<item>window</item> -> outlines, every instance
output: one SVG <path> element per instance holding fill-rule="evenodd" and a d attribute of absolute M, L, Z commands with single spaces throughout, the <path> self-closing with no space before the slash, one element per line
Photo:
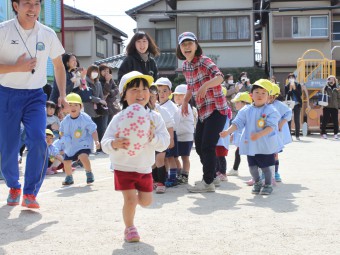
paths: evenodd
<path fill-rule="evenodd" d="M 328 16 L 273 16 L 273 31 L 274 39 L 281 39 L 302 38 L 328 38 Z"/>
<path fill-rule="evenodd" d="M 156 30 L 156 43 L 159 48 L 164 51 L 165 50 L 172 50 L 176 49 L 177 44 L 176 41 L 177 40 L 176 35 L 176 29 L 158 29 L 160 30 Z"/>
<path fill-rule="evenodd" d="M 97 57 L 106 58 L 107 56 L 107 40 L 103 37 L 99 35 L 97 35 L 96 40 L 96 53 Z"/>
<path fill-rule="evenodd" d="M 120 54 L 120 45 L 119 44 L 114 42 L 112 45 L 112 55 L 114 56 Z"/>
<path fill-rule="evenodd" d="M 199 18 L 198 23 L 199 36 L 199 40 L 204 40 L 223 41 L 228 40 L 232 41 L 243 40 L 250 40 L 251 33 L 250 32 L 250 16 L 236 16 L 234 17 L 209 17 Z"/>
<path fill-rule="evenodd" d="M 340 41 L 340 21 L 334 21 L 333 24 L 333 41 Z"/>

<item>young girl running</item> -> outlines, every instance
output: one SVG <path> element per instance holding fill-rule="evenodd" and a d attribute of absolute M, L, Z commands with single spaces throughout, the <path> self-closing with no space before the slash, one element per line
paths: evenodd
<path fill-rule="evenodd" d="M 121 95 L 122 111 L 113 117 L 102 139 L 102 148 L 105 153 L 109 154 L 114 171 L 115 190 L 121 190 L 124 198 L 123 213 L 123 217 L 125 225 L 124 237 L 127 242 L 138 242 L 140 237 L 134 224 L 134 218 L 137 204 L 144 207 L 150 205 L 152 201 L 153 182 L 152 177 L 151 168 L 155 161 L 155 151 L 164 151 L 169 145 L 170 141 L 170 137 L 160 114 L 147 108 L 150 96 L 149 87 L 153 81 L 152 77 L 136 71 L 132 71 L 124 75 L 121 80 L 119 86 L 119 91 Z M 150 117 L 151 127 L 149 142 L 145 146 L 142 152 L 132 157 L 125 152 L 129 145 L 129 139 L 119 136 L 118 129 L 120 117 L 124 114 L 126 108 L 133 104 L 140 104 L 147 110 Z"/>

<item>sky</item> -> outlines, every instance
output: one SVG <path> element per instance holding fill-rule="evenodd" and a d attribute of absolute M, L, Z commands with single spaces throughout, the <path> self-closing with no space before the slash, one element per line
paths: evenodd
<path fill-rule="evenodd" d="M 125 10 L 126 11 L 142 4 L 149 0 L 93 0 L 64 0 L 64 4 L 71 6 L 96 16 L 112 25 L 128 35 L 130 39 L 133 35 L 133 29 L 136 28 L 136 22 L 129 16 L 125 14 Z M 124 43 L 125 45 L 128 43 L 129 39 Z"/>

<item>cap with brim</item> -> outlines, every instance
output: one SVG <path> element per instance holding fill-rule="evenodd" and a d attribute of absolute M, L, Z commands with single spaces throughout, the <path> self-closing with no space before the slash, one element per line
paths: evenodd
<path fill-rule="evenodd" d="M 333 78 L 335 79 L 337 78 L 333 75 L 329 75 L 327 79 Z"/>
<path fill-rule="evenodd" d="M 237 93 L 235 97 L 230 101 L 234 103 L 237 102 L 245 102 L 250 104 L 252 103 L 252 99 L 248 92 L 241 92 Z"/>
<path fill-rule="evenodd" d="M 82 104 L 82 100 L 80 96 L 81 95 L 79 95 L 75 93 L 71 93 L 67 95 L 66 98 L 67 102 L 69 103 Z"/>
<path fill-rule="evenodd" d="M 270 95 L 279 95 L 280 93 L 280 89 L 278 85 L 272 83 L 272 91 Z"/>
<path fill-rule="evenodd" d="M 46 129 L 45 134 L 47 135 L 51 135 L 53 138 L 54 136 L 53 132 L 49 129 Z"/>
<path fill-rule="evenodd" d="M 194 33 L 190 32 L 184 32 L 178 36 L 178 44 L 180 44 L 185 40 L 197 41 L 197 38 Z"/>
<path fill-rule="evenodd" d="M 148 88 L 152 84 L 154 80 L 152 76 L 148 75 L 145 75 L 137 71 L 131 71 L 123 76 L 120 81 L 119 86 L 119 93 L 122 94 L 127 84 L 133 80 L 139 78 L 145 79 L 148 83 Z"/>
<path fill-rule="evenodd" d="M 176 86 L 175 91 L 173 93 L 174 95 L 178 94 L 176 95 L 185 94 L 186 94 L 187 90 L 187 86 L 186 84 L 183 84 Z"/>
<path fill-rule="evenodd" d="M 172 85 L 171 81 L 167 78 L 165 77 L 161 77 L 155 81 L 155 85 L 160 86 L 168 86 L 171 91 Z"/>
<path fill-rule="evenodd" d="M 257 80 L 253 85 L 256 85 L 263 88 L 264 89 L 270 94 L 268 95 L 271 95 L 273 88 L 272 88 L 273 86 L 271 82 L 269 80 L 265 79 L 259 79 L 261 80 Z"/>

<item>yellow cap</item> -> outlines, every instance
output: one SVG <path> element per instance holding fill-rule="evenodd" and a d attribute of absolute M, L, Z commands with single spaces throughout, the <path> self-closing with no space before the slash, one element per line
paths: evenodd
<path fill-rule="evenodd" d="M 270 94 L 271 95 L 279 95 L 280 93 L 280 89 L 278 85 L 277 84 L 273 84 L 272 82 L 272 90 Z"/>
<path fill-rule="evenodd" d="M 67 102 L 70 103 L 82 104 L 82 100 L 80 96 L 78 94 L 74 93 L 71 93 L 67 95 L 66 98 Z"/>
<path fill-rule="evenodd" d="M 149 88 L 150 87 L 154 80 L 152 76 L 148 75 L 145 75 L 137 71 L 132 71 L 128 73 L 127 73 L 124 75 L 122 77 L 119 84 L 119 93 L 121 94 L 123 93 L 125 88 L 127 84 L 133 80 L 138 78 L 142 78 L 146 80 L 148 84 Z"/>
<path fill-rule="evenodd" d="M 237 102 L 245 102 L 250 104 L 252 103 L 252 99 L 249 93 L 247 92 L 241 92 L 237 93 L 235 97 L 230 101 L 234 103 Z"/>
<path fill-rule="evenodd" d="M 224 96 L 226 96 L 227 92 L 227 89 L 226 88 L 222 86 L 222 91 Z"/>
<path fill-rule="evenodd" d="M 51 135 L 53 138 L 54 136 L 53 132 L 49 129 L 46 129 L 45 132 L 46 135 Z"/>
<path fill-rule="evenodd" d="M 273 90 L 273 85 L 269 80 L 265 79 L 259 79 L 261 80 L 257 80 L 253 85 L 256 85 L 263 88 L 264 89 L 268 91 L 269 95 L 271 95 L 271 91 Z"/>

